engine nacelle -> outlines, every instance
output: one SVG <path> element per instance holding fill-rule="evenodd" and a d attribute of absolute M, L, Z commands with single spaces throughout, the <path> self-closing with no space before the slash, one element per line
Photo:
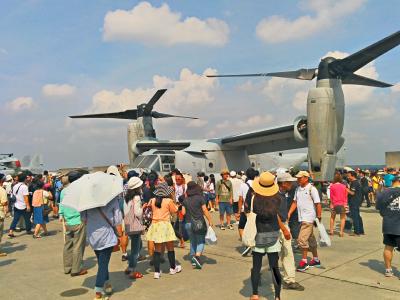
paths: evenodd
<path fill-rule="evenodd" d="M 336 115 L 336 110 L 334 98 L 334 92 L 332 88 L 326 87 L 319 87 L 310 89 L 307 101 L 307 114 L 308 118 L 307 123 L 308 153 L 310 169 L 314 173 L 316 177 L 315 179 L 325 181 L 334 179 L 333 178 L 336 162 L 336 154 L 339 140 Z"/>
<path fill-rule="evenodd" d="M 131 165 L 136 158 L 139 154 L 140 154 L 136 146 L 137 142 L 145 137 L 143 125 L 139 122 L 133 122 L 128 125 L 127 135 L 128 137 L 128 149 L 129 161 Z"/>

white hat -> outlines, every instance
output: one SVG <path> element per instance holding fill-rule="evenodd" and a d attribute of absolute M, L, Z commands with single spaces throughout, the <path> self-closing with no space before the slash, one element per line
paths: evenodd
<path fill-rule="evenodd" d="M 117 167 L 113 165 L 112 165 L 110 166 L 109 166 L 106 172 L 106 173 L 110 175 L 114 175 L 118 177 L 122 177 L 121 176 Z"/>
<path fill-rule="evenodd" d="M 9 175 L 6 175 L 5 181 L 12 181 L 13 179 L 13 177 L 12 176 L 8 174 Z"/>
<path fill-rule="evenodd" d="M 237 173 L 233 170 L 231 171 L 230 172 L 230 177 L 234 178 L 235 176 L 236 178 Z"/>
<path fill-rule="evenodd" d="M 297 181 L 297 179 L 293 177 L 288 173 L 278 173 L 277 177 L 277 181 L 280 182 L 292 182 Z"/>
<path fill-rule="evenodd" d="M 296 178 L 306 177 L 310 177 L 310 174 L 306 171 L 300 171 L 296 174 Z"/>
<path fill-rule="evenodd" d="M 135 189 L 141 187 L 143 185 L 143 181 L 138 177 L 131 177 L 128 182 L 128 189 Z"/>

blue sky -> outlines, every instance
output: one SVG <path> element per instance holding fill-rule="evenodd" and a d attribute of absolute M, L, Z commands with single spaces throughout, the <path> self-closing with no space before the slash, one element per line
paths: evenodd
<path fill-rule="evenodd" d="M 208 81 L 201 76 L 208 68 L 220 73 L 270 72 L 317 66 L 319 59 L 331 51 L 352 53 L 398 30 L 400 11 L 400 1 L 327 1 L 313 0 L 297 1 L 127 1 L 10 1 L 0 1 L 0 98 L 1 152 L 13 152 L 20 156 L 37 152 L 42 153 L 49 167 L 98 165 L 127 160 L 126 121 L 68 121 L 66 115 L 87 112 L 116 111 L 131 108 L 145 101 L 158 88 L 166 86 L 170 89 L 157 107 L 165 112 L 201 116 L 202 122 L 195 123 L 179 120 L 160 121 L 156 125 L 159 137 L 182 138 L 205 138 L 230 134 L 291 123 L 297 115 L 304 114 L 307 88 L 316 84 L 286 80 L 258 79 L 232 79 Z M 393 89 L 382 90 L 358 87 L 344 92 L 348 97 L 345 137 L 348 163 L 383 163 L 384 151 L 399 150 L 400 142 L 394 141 L 400 89 L 397 84 Z M 382 56 L 371 66 L 367 66 L 365 73 L 391 83 L 400 83 L 400 47 Z M 194 22 L 186 22 L 187 18 L 196 18 Z M 286 22 L 287 26 L 279 27 L 279 22 Z"/>

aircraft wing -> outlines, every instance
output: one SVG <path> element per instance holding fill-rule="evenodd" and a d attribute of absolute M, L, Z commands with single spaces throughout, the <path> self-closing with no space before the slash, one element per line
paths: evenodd
<path fill-rule="evenodd" d="M 307 141 L 300 141 L 294 138 L 294 125 L 290 125 L 281 127 L 268 129 L 227 137 L 221 139 L 221 145 L 229 147 L 241 147 L 247 150 L 248 155 L 260 154 L 264 153 L 288 150 L 293 149 L 303 148 L 307 147 Z"/>

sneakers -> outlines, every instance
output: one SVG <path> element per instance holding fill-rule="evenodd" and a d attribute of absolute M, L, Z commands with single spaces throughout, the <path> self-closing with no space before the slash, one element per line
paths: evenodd
<path fill-rule="evenodd" d="M 174 269 L 170 268 L 170 272 L 169 273 L 170 275 L 174 275 L 181 272 L 182 271 L 182 267 L 180 265 L 176 265 Z"/>
<path fill-rule="evenodd" d="M 126 253 L 122 255 L 121 260 L 123 261 L 127 261 L 128 259 L 128 254 Z"/>
<path fill-rule="evenodd" d="M 297 282 L 292 282 L 288 283 L 284 282 L 282 284 L 283 289 L 294 290 L 300 291 L 304 291 L 305 288 L 300 284 Z"/>
<path fill-rule="evenodd" d="M 310 267 L 320 267 L 321 265 L 321 264 L 320 260 L 316 261 L 317 260 L 312 259 L 309 264 Z"/>
<path fill-rule="evenodd" d="M 199 257 L 193 256 L 191 262 L 192 260 L 192 266 L 194 263 L 194 267 L 197 269 L 202 269 L 202 267 Z"/>
<path fill-rule="evenodd" d="M 247 247 L 242 253 L 241 256 L 245 257 L 246 256 L 250 253 L 251 249 L 251 247 Z"/>
<path fill-rule="evenodd" d="M 225 229 L 224 225 L 220 225 L 220 230 L 225 230 Z"/>
<path fill-rule="evenodd" d="M 232 224 L 230 224 L 229 226 L 228 224 L 228 229 L 233 230 L 234 230 L 234 228 Z"/>
<path fill-rule="evenodd" d="M 394 274 L 392 270 L 393 269 L 386 269 L 385 272 L 385 276 L 388 277 L 393 277 L 394 275 Z"/>
<path fill-rule="evenodd" d="M 303 261 L 302 259 L 299 263 L 298 268 L 297 266 L 297 271 L 302 272 L 306 271 L 310 267 L 308 263 Z"/>
<path fill-rule="evenodd" d="M 160 272 L 156 272 L 154 273 L 154 277 L 152 278 L 156 279 L 160 279 L 161 275 L 161 270 Z"/>

